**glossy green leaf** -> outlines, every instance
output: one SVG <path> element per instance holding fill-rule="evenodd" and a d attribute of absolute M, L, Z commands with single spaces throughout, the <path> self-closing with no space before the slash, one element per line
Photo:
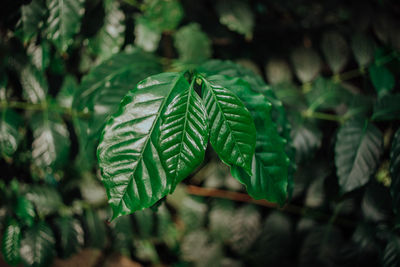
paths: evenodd
<path fill-rule="evenodd" d="M 45 0 L 33 0 L 27 5 L 23 5 L 21 8 L 21 17 L 23 33 L 23 41 L 26 42 L 30 41 L 34 36 L 38 34 L 38 29 L 41 29 L 43 25 L 43 21 L 45 18 L 46 11 L 45 4 Z"/>
<path fill-rule="evenodd" d="M 193 80 L 190 87 L 178 94 L 167 107 L 161 118 L 159 149 L 161 161 L 164 166 L 167 173 L 167 177 L 170 181 L 172 185 L 171 192 L 175 189 L 176 185 L 190 174 L 196 168 L 203 162 L 208 139 L 208 122 L 206 116 L 206 112 L 201 99 L 195 91 L 194 88 L 195 81 Z"/>
<path fill-rule="evenodd" d="M 55 238 L 52 229 L 43 221 L 36 224 L 25 232 L 23 237 L 21 241 L 21 245 L 20 252 L 23 263 L 27 266 L 37 267 L 41 267 L 50 266 L 52 262 L 55 255 Z"/>
<path fill-rule="evenodd" d="M 61 197 L 57 190 L 49 186 L 40 186 L 31 186 L 28 191 L 25 195 L 26 199 L 33 203 L 39 215 L 43 217 L 53 213 L 58 212 L 61 206 L 63 205 Z"/>
<path fill-rule="evenodd" d="M 14 154 L 18 147 L 18 145 L 21 140 L 21 135 L 19 131 L 19 127 L 23 126 L 23 121 L 19 114 L 14 111 L 10 109 L 3 109 L 0 113 L 0 152 L 3 157 L 10 157 Z"/>
<path fill-rule="evenodd" d="M 34 206 L 31 201 L 30 201 L 25 197 L 21 196 L 17 198 L 17 199 L 15 207 L 15 213 L 17 217 L 21 220 L 23 224 L 27 225 L 28 227 L 32 225 L 36 216 L 35 209 L 34 211 Z"/>
<path fill-rule="evenodd" d="M 149 20 L 141 16 L 136 18 L 135 23 L 135 42 L 136 46 L 137 46 L 148 52 L 153 52 L 158 48 L 159 42 L 161 38 L 161 32 L 158 30 L 152 27 L 151 22 L 147 21 Z"/>
<path fill-rule="evenodd" d="M 106 242 L 107 235 L 105 223 L 101 220 L 97 211 L 92 209 L 88 209 L 84 212 L 83 219 L 83 224 L 85 232 L 85 245 L 94 248 L 100 249 L 104 249 Z"/>
<path fill-rule="evenodd" d="M 56 169 L 62 166 L 67 162 L 70 148 L 70 142 L 69 133 L 66 126 L 57 113 L 50 113 L 47 109 L 41 113 L 36 113 L 31 119 L 31 128 L 32 126 L 34 140 L 32 144 L 32 156 L 34 164 L 39 167 L 52 169 Z"/>
<path fill-rule="evenodd" d="M 29 65 L 24 67 L 21 71 L 20 76 L 20 80 L 23 90 L 23 95 L 26 100 L 31 103 L 40 103 L 45 102 L 48 89 L 47 81 L 43 73 L 38 70 L 33 66 Z"/>
<path fill-rule="evenodd" d="M 202 93 L 203 99 L 210 125 L 210 142 L 213 147 L 223 162 L 230 166 L 236 166 L 244 168 L 251 175 L 251 168 L 252 158 L 255 150 L 256 136 L 256 131 L 254 123 L 250 113 L 246 108 L 239 98 L 226 87 L 225 82 L 227 78 L 221 76 L 208 79 L 202 78 Z"/>
<path fill-rule="evenodd" d="M 395 84 L 395 79 L 393 75 L 390 71 L 389 69 L 384 66 L 379 66 L 375 64 L 371 66 L 370 65 L 369 71 L 370 77 L 373 85 L 379 97 L 381 97 L 385 95 L 391 91 L 394 88 Z"/>
<path fill-rule="evenodd" d="M 391 181 L 390 190 L 392 198 L 393 207 L 395 212 L 400 213 L 400 129 L 398 130 L 397 130 L 393 138 L 390 154 L 390 167 Z"/>
<path fill-rule="evenodd" d="M 255 19 L 252 11 L 249 5 L 245 1 L 233 0 L 235 1 L 229 0 L 219 0 L 216 5 L 216 9 L 219 15 L 220 23 L 225 25 L 231 30 L 239 33 L 245 35 L 246 39 L 251 39 L 253 34 L 254 22 Z"/>
<path fill-rule="evenodd" d="M 84 233 L 79 221 L 71 217 L 60 217 L 55 220 L 55 224 L 57 228 L 57 232 L 59 243 L 61 250 L 61 255 L 63 258 L 67 258 L 80 250 L 84 243 Z"/>
<path fill-rule="evenodd" d="M 388 94 L 376 100 L 374 107 L 372 116 L 372 120 L 377 121 L 382 121 L 399 120 L 400 118 L 400 94 Z"/>
<path fill-rule="evenodd" d="M 297 77 L 302 83 L 306 83 L 310 82 L 317 76 L 320 71 L 321 65 L 321 61 L 318 55 L 313 49 L 309 48 L 300 47 L 293 51 L 291 57 L 295 72 Z"/>
<path fill-rule="evenodd" d="M 329 66 L 333 72 L 336 74 L 342 71 L 348 61 L 349 57 L 349 50 L 348 45 L 346 41 L 342 35 L 336 32 L 330 32 L 324 34 L 322 40 L 322 50 Z"/>
<path fill-rule="evenodd" d="M 210 57 L 212 52 L 211 47 L 211 42 L 207 35 L 202 31 L 199 24 L 193 23 L 180 28 L 175 34 L 174 37 L 174 45 L 178 52 L 179 56 L 179 60 L 188 63 L 199 63 L 205 60 Z"/>
<path fill-rule="evenodd" d="M 146 20 L 151 24 L 151 27 L 161 32 L 164 31 L 170 31 L 176 29 L 184 15 L 182 6 L 178 0 L 145 0 L 143 4 L 143 8 L 144 10 L 143 15 Z"/>
<path fill-rule="evenodd" d="M 14 220 L 10 220 L 6 226 L 3 233 L 2 238 L 2 243 L 1 247 L 2 253 L 4 259 L 9 265 L 14 266 L 18 264 L 21 260 L 20 255 L 20 251 L 21 229 L 20 225 Z"/>
<path fill-rule="evenodd" d="M 360 67 L 365 67 L 369 65 L 373 60 L 374 56 L 374 44 L 372 40 L 368 37 L 365 35 L 359 33 L 354 35 L 353 35 L 351 44 L 352 50 L 353 53 L 356 60 Z"/>
<path fill-rule="evenodd" d="M 382 266 L 385 267 L 398 266 L 398 265 L 400 261 L 400 238 L 397 236 L 392 236 L 392 237 L 387 244 L 383 252 L 382 259 Z"/>
<path fill-rule="evenodd" d="M 81 19 L 84 13 L 84 9 L 83 0 L 65 0 L 61 1 L 57 0 L 47 0 L 47 4 L 49 12 L 49 16 L 47 20 L 47 38 L 52 41 L 57 48 L 61 52 L 66 52 L 68 48 L 72 43 L 75 35 L 80 29 Z"/>
<path fill-rule="evenodd" d="M 160 132 L 161 115 L 175 96 L 188 88 L 189 84 L 181 73 L 164 73 L 157 75 L 151 76 L 141 82 L 123 98 L 119 111 L 109 119 L 103 132 L 97 152 L 103 182 L 106 188 L 110 204 L 113 210 L 113 218 L 152 206 L 160 199 L 170 192 L 173 181 L 167 178 L 157 150 Z"/>
<path fill-rule="evenodd" d="M 337 170 L 337 175 L 339 179 L 339 184 L 343 193 L 351 191 L 364 185 L 369 181 L 370 177 L 375 171 L 379 163 L 380 158 L 383 152 L 383 136 L 379 129 L 369 122 L 362 120 L 358 120 L 356 121 L 350 121 L 342 126 L 339 130 L 337 136 L 337 140 L 335 146 L 335 163 Z"/>
<path fill-rule="evenodd" d="M 105 0 L 103 4 L 104 4 L 105 15 L 103 20 L 103 25 L 99 31 L 93 39 L 89 39 L 89 46 L 91 49 L 98 57 L 102 61 L 109 58 L 114 54 L 118 53 L 124 42 L 125 38 L 125 16 L 121 9 L 118 1 L 109 0 Z"/>

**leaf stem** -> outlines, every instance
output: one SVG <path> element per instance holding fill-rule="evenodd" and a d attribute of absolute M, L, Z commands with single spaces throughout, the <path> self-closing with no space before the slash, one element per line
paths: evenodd
<path fill-rule="evenodd" d="M 306 118 L 313 118 L 322 120 L 335 121 L 341 123 L 345 122 L 346 118 L 345 116 L 341 116 L 333 114 L 318 112 L 307 109 L 301 112 L 301 115 Z"/>

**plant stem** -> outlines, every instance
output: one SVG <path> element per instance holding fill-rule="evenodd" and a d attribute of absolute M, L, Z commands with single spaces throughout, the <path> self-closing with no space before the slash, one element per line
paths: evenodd
<path fill-rule="evenodd" d="M 306 118 L 313 118 L 323 120 L 335 121 L 341 123 L 343 123 L 346 119 L 346 117 L 333 114 L 324 113 L 320 112 L 317 112 L 309 110 L 305 110 L 301 112 L 302 116 Z"/>

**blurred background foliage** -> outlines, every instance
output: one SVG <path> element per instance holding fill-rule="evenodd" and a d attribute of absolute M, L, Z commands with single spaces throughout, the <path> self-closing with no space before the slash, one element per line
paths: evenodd
<path fill-rule="evenodd" d="M 0 12 L 0 170 L 0 223 L 3 261 L 10 265 L 41 266 L 140 266 L 400 266 L 399 212 L 400 208 L 400 94 L 399 90 L 400 56 L 400 3 L 388 0 L 348 1 L 197 0 L 120 0 L 14 0 L 3 2 Z M 99 134 L 108 115 L 114 112 L 123 96 L 142 78 L 164 71 L 175 71 L 195 67 L 205 62 L 209 70 L 242 78 L 259 87 L 273 104 L 272 116 L 280 133 L 287 141 L 287 153 L 292 161 L 288 204 L 281 209 L 269 202 L 252 200 L 210 150 L 201 168 L 155 207 L 108 222 L 110 214 L 104 189 L 100 181 L 95 154 Z M 206 61 L 212 58 L 231 61 Z"/>

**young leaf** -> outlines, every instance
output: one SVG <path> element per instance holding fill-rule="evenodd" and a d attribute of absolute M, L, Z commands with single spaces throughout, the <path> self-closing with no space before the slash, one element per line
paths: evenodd
<path fill-rule="evenodd" d="M 0 112 L 0 151 L 1 155 L 6 157 L 10 157 L 14 154 L 18 147 L 18 145 L 21 139 L 21 135 L 17 129 L 23 125 L 23 121 L 19 114 L 9 109 L 5 109 Z"/>
<path fill-rule="evenodd" d="M 35 166 L 47 168 L 56 169 L 64 165 L 68 159 L 70 143 L 69 133 L 64 123 L 57 113 L 51 113 L 51 115 L 47 109 L 42 113 L 38 113 L 33 116 L 31 120 L 31 125 L 33 132 L 34 140 L 32 144 L 32 156 Z"/>
<path fill-rule="evenodd" d="M 97 34 L 93 39 L 89 39 L 89 46 L 93 51 L 100 59 L 102 61 L 109 58 L 114 54 L 115 54 L 119 51 L 123 44 L 125 39 L 125 17 L 124 13 L 120 9 L 119 2 L 111 0 L 104 0 L 104 7 L 105 13 L 103 25 Z"/>
<path fill-rule="evenodd" d="M 392 145 L 390 153 L 390 172 L 392 180 L 391 179 L 390 191 L 392 196 L 392 200 L 393 206 L 395 212 L 400 213 L 400 129 L 398 129 L 393 138 Z"/>
<path fill-rule="evenodd" d="M 337 175 L 339 179 L 339 184 L 343 193 L 347 193 L 364 185 L 368 182 L 371 175 L 373 174 L 379 163 L 380 158 L 383 152 L 383 136 L 379 129 L 369 122 L 361 120 L 350 121 L 342 126 L 339 130 L 337 136 L 337 140 L 335 146 L 335 163 L 337 170 Z"/>
<path fill-rule="evenodd" d="M 322 40 L 322 50 L 331 70 L 336 74 L 342 71 L 346 64 L 348 60 L 349 51 L 347 43 L 343 36 L 336 32 L 325 33 Z"/>
<path fill-rule="evenodd" d="M 61 249 L 61 254 L 63 258 L 68 258 L 73 254 L 79 251 L 79 249 L 83 246 L 84 242 L 84 233 L 82 227 L 79 222 L 79 221 L 71 217 L 60 217 L 55 220 L 55 223 L 58 231 L 56 232 L 59 236 L 59 241 Z"/>
<path fill-rule="evenodd" d="M 395 84 L 395 79 L 392 73 L 384 66 L 379 66 L 375 64 L 369 68 L 370 77 L 373 85 L 379 97 L 381 97 L 385 95 L 391 91 L 394 88 Z"/>
<path fill-rule="evenodd" d="M 104 248 L 106 244 L 106 238 L 107 236 L 106 227 L 103 221 L 100 219 L 97 211 L 92 209 L 87 209 L 84 214 L 83 219 L 83 226 L 85 227 L 86 239 L 87 237 L 85 244 L 90 247 L 100 249 L 104 249 Z"/>
<path fill-rule="evenodd" d="M 360 67 L 365 67 L 369 65 L 372 61 L 374 57 L 374 44 L 372 40 L 366 36 L 362 34 L 358 33 L 358 34 L 353 35 L 351 44 L 353 53 L 356 60 Z"/>
<path fill-rule="evenodd" d="M 175 33 L 174 38 L 174 44 L 178 52 L 180 60 L 187 63 L 198 63 L 203 61 L 211 56 L 211 43 L 208 37 L 205 33 L 201 31 L 200 24 L 192 23 L 181 28 Z"/>
<path fill-rule="evenodd" d="M 400 94 L 389 94 L 377 99 L 374 108 L 372 116 L 372 120 L 377 121 L 382 121 L 399 120 L 400 118 Z"/>
<path fill-rule="evenodd" d="M 2 240 L 2 249 L 1 247 L 3 257 L 7 264 L 14 266 L 18 264 L 21 260 L 20 255 L 20 251 L 21 229 L 18 223 L 14 220 L 10 220 L 7 225 L 3 233 Z"/>
<path fill-rule="evenodd" d="M 254 20 L 254 16 L 250 7 L 246 2 L 237 0 L 231 1 L 223 0 L 219 0 L 217 3 L 216 8 L 220 18 L 220 22 L 225 25 L 231 30 L 239 33 L 245 35 L 246 39 L 251 39 L 253 34 Z"/>
<path fill-rule="evenodd" d="M 21 7 L 21 16 L 23 35 L 23 42 L 25 43 L 29 41 L 39 32 L 38 29 L 42 28 L 44 18 L 46 13 L 45 2 L 44 0 L 34 0 L 29 4 Z"/>
<path fill-rule="evenodd" d="M 43 266 L 50 266 L 52 262 L 55 255 L 55 239 L 51 228 L 43 221 L 36 224 L 31 228 L 28 229 L 24 234 L 24 236 L 21 241 L 21 245 L 20 252 L 22 260 L 26 266 L 42 267 Z"/>
<path fill-rule="evenodd" d="M 210 79 L 202 78 L 202 91 L 203 99 L 210 124 L 210 142 L 213 147 L 223 162 L 230 166 L 236 166 L 244 168 L 248 174 L 252 173 L 251 167 L 252 159 L 255 150 L 256 136 L 256 131 L 252 116 L 237 96 L 224 85 L 226 78 L 221 76 Z"/>
<path fill-rule="evenodd" d="M 291 56 L 292 61 L 295 71 L 295 73 L 299 80 L 303 83 L 311 82 L 318 74 L 320 71 L 321 65 L 321 61 L 317 53 L 313 49 L 309 48 L 300 47 L 293 52 Z"/>
<path fill-rule="evenodd" d="M 72 43 L 75 34 L 79 31 L 81 23 L 81 18 L 84 13 L 84 0 L 65 0 L 61 1 L 57 0 L 47 0 L 47 3 L 49 11 L 49 16 L 47 20 L 47 36 L 49 40 L 53 41 L 54 44 L 60 52 L 66 52 L 68 48 Z"/>
<path fill-rule="evenodd" d="M 190 87 L 182 73 L 164 73 L 157 75 L 151 76 L 141 82 L 123 98 L 119 110 L 108 121 L 101 137 L 97 152 L 103 182 L 106 188 L 110 204 L 113 210 L 113 219 L 121 215 L 128 214 L 151 206 L 170 192 L 173 181 L 167 178 L 157 151 L 160 133 L 159 128 L 161 121 L 161 115 L 175 96 Z"/>
<path fill-rule="evenodd" d="M 162 117 L 162 123 L 160 129 L 160 157 L 167 174 L 168 179 L 171 181 L 171 191 L 173 191 L 178 183 L 188 176 L 197 166 L 203 162 L 208 139 L 208 123 L 204 106 L 201 99 L 194 90 L 195 79 L 187 90 L 180 92 L 167 107 Z"/>

